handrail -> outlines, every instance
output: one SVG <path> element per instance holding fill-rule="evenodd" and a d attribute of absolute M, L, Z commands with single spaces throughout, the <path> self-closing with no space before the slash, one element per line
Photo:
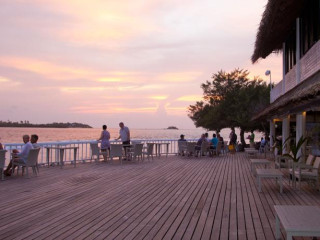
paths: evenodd
<path fill-rule="evenodd" d="M 91 154 L 90 143 L 101 142 L 96 140 L 79 140 L 75 141 L 67 141 L 45 142 L 41 142 L 37 144 L 41 147 L 38 162 L 41 166 L 46 164 L 46 151 L 45 147 L 56 147 L 69 145 L 74 146 L 79 148 L 77 152 L 77 161 L 84 162 L 90 160 L 92 155 Z M 132 141 L 140 141 L 145 144 L 148 143 L 161 143 L 168 142 L 170 143 L 168 151 L 168 155 L 178 154 L 178 140 L 174 139 L 135 139 Z M 11 153 L 13 149 L 21 149 L 24 144 L 22 143 L 4 143 L 4 147 L 7 151 L 6 156 L 6 165 L 8 165 L 10 158 Z M 73 155 L 72 151 L 65 151 L 64 156 L 64 162 L 69 163 L 73 161 Z M 58 150 L 50 151 L 50 158 L 54 162 L 58 162 L 59 155 Z M 110 140 L 110 143 L 115 144 L 120 144 L 123 142 L 114 140 Z M 195 139 L 185 139 L 188 141 L 195 141 Z M 162 149 L 161 148 L 162 152 L 166 149 Z"/>

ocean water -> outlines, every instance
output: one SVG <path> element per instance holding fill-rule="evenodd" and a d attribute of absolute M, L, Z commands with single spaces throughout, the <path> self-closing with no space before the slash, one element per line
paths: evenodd
<path fill-rule="evenodd" d="M 70 128 L 66 129 L 60 128 L 0 128 L 0 142 L 4 144 L 7 143 L 22 143 L 22 136 L 26 134 L 36 134 L 40 137 L 38 142 L 44 142 L 76 140 L 95 140 L 99 138 L 101 133 L 102 129 L 98 128 L 84 129 L 86 128 Z M 131 139 L 179 139 L 180 134 L 184 134 L 186 139 L 198 139 L 201 135 L 207 131 L 201 128 L 197 128 L 195 129 L 181 129 L 177 130 L 167 129 L 130 129 Z M 112 140 L 119 136 L 119 128 L 108 128 Z M 229 140 L 230 129 L 223 129 L 220 133 L 226 142 Z M 259 141 L 263 133 L 258 132 L 254 135 L 256 135 L 255 141 Z M 239 133 L 239 129 L 235 129 L 238 136 L 238 140 L 240 140 Z M 209 131 L 209 138 L 212 138 L 212 134 L 215 132 Z M 245 134 L 245 137 L 250 134 L 249 133 Z"/>

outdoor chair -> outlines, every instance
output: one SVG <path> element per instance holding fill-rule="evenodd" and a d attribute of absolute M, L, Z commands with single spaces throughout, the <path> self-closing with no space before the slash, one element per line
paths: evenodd
<path fill-rule="evenodd" d="M 110 159 L 112 162 L 113 164 L 113 159 L 114 157 L 118 157 L 120 161 L 120 164 L 122 164 L 122 154 L 123 144 L 111 144 L 110 149 L 110 153 L 109 155 Z"/>
<path fill-rule="evenodd" d="M 134 144 L 132 149 L 128 152 L 129 156 L 130 159 L 131 157 L 131 159 L 136 161 L 138 157 L 138 162 L 141 161 L 142 161 L 143 154 L 142 152 L 143 148 L 143 144 L 141 143 L 137 143 L 135 144 Z"/>
<path fill-rule="evenodd" d="M 17 175 L 19 174 L 19 170 L 20 166 L 23 167 L 22 170 L 22 176 L 24 173 L 24 169 L 26 169 L 26 175 L 28 179 L 29 177 L 29 170 L 28 172 L 29 167 L 31 167 L 34 175 L 36 176 L 38 175 L 37 168 L 37 163 L 38 157 L 40 150 L 40 148 L 36 148 L 34 149 L 30 149 L 27 159 L 26 158 L 26 163 L 21 163 L 13 161 L 12 162 L 12 171 L 14 171 L 14 167 L 16 166 L 18 167 L 17 171 Z"/>
<path fill-rule="evenodd" d="M 95 162 L 99 162 L 100 156 L 101 155 L 103 156 L 106 161 L 107 159 L 107 152 L 101 152 L 101 150 L 99 146 L 98 147 L 98 143 L 90 143 L 91 153 L 91 157 L 90 161 L 91 160 L 96 156 Z"/>
<path fill-rule="evenodd" d="M 178 155 L 183 156 L 185 155 L 187 148 L 187 141 L 178 141 Z"/>
<path fill-rule="evenodd" d="M 220 142 L 218 142 L 216 148 L 214 149 L 210 149 L 210 155 L 212 156 L 217 155 L 215 156 L 219 156 L 219 155 L 221 151 L 221 147 L 222 143 Z"/>
<path fill-rule="evenodd" d="M 206 156 L 207 156 L 210 150 L 209 147 L 210 147 L 210 143 L 208 143 L 208 142 L 204 140 L 201 145 L 200 151 L 198 151 L 199 157 Z"/>
<path fill-rule="evenodd" d="M 196 152 L 195 148 L 196 146 L 196 142 L 187 142 L 187 154 L 185 155 L 189 156 L 193 156 L 191 155 L 195 156 Z"/>
<path fill-rule="evenodd" d="M 0 150 L 0 167 L 1 179 L 4 180 L 4 173 L 5 159 L 5 155 L 7 151 L 8 150 Z"/>
<path fill-rule="evenodd" d="M 294 181 L 297 179 L 299 180 L 299 189 L 301 186 L 301 180 L 309 180 L 307 181 L 314 180 L 316 183 L 316 187 L 319 191 L 319 177 L 320 161 L 320 157 L 316 157 L 316 158 L 312 166 L 300 163 L 297 163 L 296 165 L 296 169 L 294 170 L 294 174 L 292 174 L 293 172 L 291 171 L 291 175 Z"/>
<path fill-rule="evenodd" d="M 278 148 L 275 148 L 274 152 L 275 158 L 275 168 L 279 168 L 281 171 L 281 168 L 289 168 L 289 163 L 290 157 L 281 155 L 278 155 Z"/>
<path fill-rule="evenodd" d="M 144 160 L 144 156 L 147 155 L 148 161 L 150 161 L 150 155 L 153 161 L 153 155 L 154 143 L 147 143 L 147 147 L 146 147 L 144 152 L 143 150 L 143 158 Z"/>

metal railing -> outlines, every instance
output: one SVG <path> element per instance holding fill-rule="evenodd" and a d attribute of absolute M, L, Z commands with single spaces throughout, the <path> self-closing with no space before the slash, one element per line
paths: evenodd
<path fill-rule="evenodd" d="M 77 162 L 83 162 L 91 160 L 92 155 L 90 147 L 90 143 L 95 143 L 98 141 L 88 140 L 84 140 L 80 141 L 69 141 L 47 142 L 37 143 L 41 148 L 38 159 L 38 164 L 43 165 L 47 164 L 46 147 L 65 147 L 67 146 L 78 147 L 77 156 Z M 170 139 L 147 139 L 149 140 L 141 139 L 134 139 L 133 142 L 138 141 L 145 144 L 148 143 L 169 143 L 168 154 L 170 155 L 177 154 L 178 150 L 178 141 Z M 8 143 L 3 145 L 7 151 L 6 156 L 6 161 L 5 165 L 8 165 L 13 148 L 14 149 L 20 150 L 24 144 L 22 143 Z M 64 163 L 71 163 L 73 160 L 73 151 L 64 151 Z M 50 151 L 50 159 L 53 163 L 57 163 L 59 159 L 59 153 L 57 148 L 56 150 Z M 120 141 L 111 140 L 110 143 L 113 144 L 121 144 Z M 161 153 L 166 153 L 165 146 L 161 146 Z M 186 139 L 189 141 L 194 141 L 194 139 Z"/>

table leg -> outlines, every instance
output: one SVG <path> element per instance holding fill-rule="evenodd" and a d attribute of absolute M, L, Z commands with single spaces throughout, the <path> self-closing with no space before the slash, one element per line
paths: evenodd
<path fill-rule="evenodd" d="M 48 147 L 46 150 L 46 157 L 47 165 L 49 168 L 50 165 L 49 164 L 50 150 Z"/>
<path fill-rule="evenodd" d="M 65 150 L 61 148 L 60 150 L 59 148 L 60 152 L 60 167 L 62 170 L 63 163 L 64 151 Z"/>
<path fill-rule="evenodd" d="M 76 162 L 77 152 L 77 148 L 74 148 L 74 167 L 76 167 Z M 99 157 L 99 156 L 98 155 L 98 157 Z"/>
<path fill-rule="evenodd" d="M 283 193 L 283 188 L 282 181 L 282 177 L 279 177 L 280 191 L 280 193 Z"/>
<path fill-rule="evenodd" d="M 280 239 L 280 223 L 277 213 L 276 215 L 276 237 L 275 235 L 276 239 L 276 240 Z"/>

